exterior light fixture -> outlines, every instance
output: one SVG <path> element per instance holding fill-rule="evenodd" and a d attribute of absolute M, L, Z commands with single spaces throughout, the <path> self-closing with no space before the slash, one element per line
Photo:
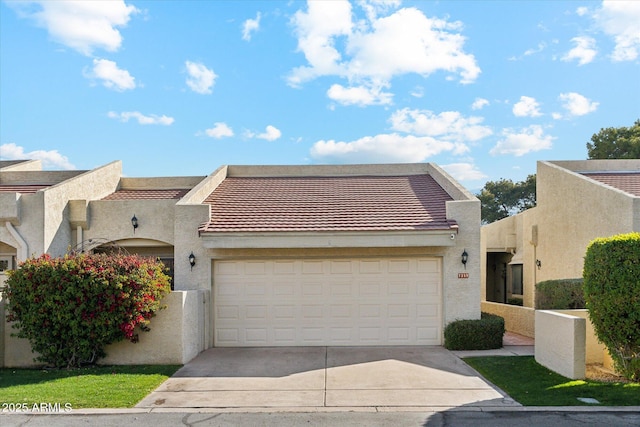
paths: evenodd
<path fill-rule="evenodd" d="M 134 215 L 131 219 L 131 223 L 133 227 L 134 235 L 135 233 L 135 231 L 138 227 L 139 226 L 137 217 L 136 217 L 134 213 Z"/>
<path fill-rule="evenodd" d="M 538 269 L 542 269 L 541 268 L 542 263 L 541 262 L 538 258 L 536 261 L 536 265 Z"/>
<path fill-rule="evenodd" d="M 196 260 L 196 258 L 192 251 L 188 258 L 191 268 L 192 271 L 194 264 L 195 266 Z"/>
<path fill-rule="evenodd" d="M 465 268 L 466 270 L 466 266 L 468 259 L 468 254 L 466 250 L 465 248 L 461 256 L 461 261 Z"/>

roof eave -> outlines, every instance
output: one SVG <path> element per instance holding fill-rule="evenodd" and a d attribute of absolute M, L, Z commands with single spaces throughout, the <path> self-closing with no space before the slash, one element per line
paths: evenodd
<path fill-rule="evenodd" d="M 273 248 L 343 248 L 366 247 L 432 247 L 455 246 L 455 241 L 457 237 L 457 226 L 446 229 L 424 230 L 363 231 L 315 232 L 310 231 L 302 232 L 199 232 L 204 248 L 226 249 Z"/>

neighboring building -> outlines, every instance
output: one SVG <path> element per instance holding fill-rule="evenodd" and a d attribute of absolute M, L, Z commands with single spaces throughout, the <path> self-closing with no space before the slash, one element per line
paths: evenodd
<path fill-rule="evenodd" d="M 482 276 L 483 300 L 504 303 L 510 298 L 522 298 L 525 307 L 535 307 L 535 283 L 546 280 L 582 277 L 583 261 L 588 244 L 595 238 L 640 231 L 640 160 L 589 160 L 585 161 L 558 161 L 538 162 L 536 182 L 537 207 L 482 227 Z"/>
<path fill-rule="evenodd" d="M 207 177 L 122 178 L 120 161 L 86 172 L 42 172 L 38 163 L 1 162 L 0 167 L 0 222 L 0 255 L 11 256 L 10 269 L 27 257 L 47 252 L 54 256 L 73 251 L 106 251 L 123 248 L 132 253 L 160 257 L 172 270 L 174 289 L 169 306 L 172 320 L 156 338 L 139 337 L 157 344 L 161 340 L 164 353 L 151 356 L 156 363 L 184 363 L 209 346 L 362 345 L 442 345 L 444 326 L 454 320 L 480 318 L 480 202 L 434 164 L 319 166 L 223 166 Z M 119 355 L 131 347 L 118 346 L 117 357 L 111 357 L 109 363 L 145 362 L 144 356 Z M 8 355 L 5 364 L 16 363 L 17 355 Z M 466 264 L 461 263 L 462 252 L 469 254 Z"/>

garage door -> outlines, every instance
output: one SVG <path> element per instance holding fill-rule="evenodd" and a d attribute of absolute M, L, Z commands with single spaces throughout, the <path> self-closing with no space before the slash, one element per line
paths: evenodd
<path fill-rule="evenodd" d="M 365 259 L 249 260 L 227 260 L 214 262 L 214 346 L 312 346 L 335 345 L 440 345 L 442 322 L 442 284 L 441 263 L 439 258 L 369 258 Z"/>

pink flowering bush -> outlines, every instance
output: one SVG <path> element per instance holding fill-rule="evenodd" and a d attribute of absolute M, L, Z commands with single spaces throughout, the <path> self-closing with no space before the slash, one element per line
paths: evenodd
<path fill-rule="evenodd" d="M 87 364 L 92 364 L 106 355 L 104 349 L 106 345 L 125 339 L 136 343 L 138 339 L 137 330 L 148 331 L 150 320 L 161 307 L 160 300 L 170 292 L 170 278 L 164 271 L 164 265 L 159 261 L 134 255 L 74 254 L 54 259 L 46 254 L 38 258 L 29 259 L 22 263 L 16 271 L 10 271 L 3 295 L 7 300 L 7 319 L 18 332 L 13 335 L 30 340 L 33 351 L 41 355 L 35 359 L 55 367 L 77 367 Z"/>

